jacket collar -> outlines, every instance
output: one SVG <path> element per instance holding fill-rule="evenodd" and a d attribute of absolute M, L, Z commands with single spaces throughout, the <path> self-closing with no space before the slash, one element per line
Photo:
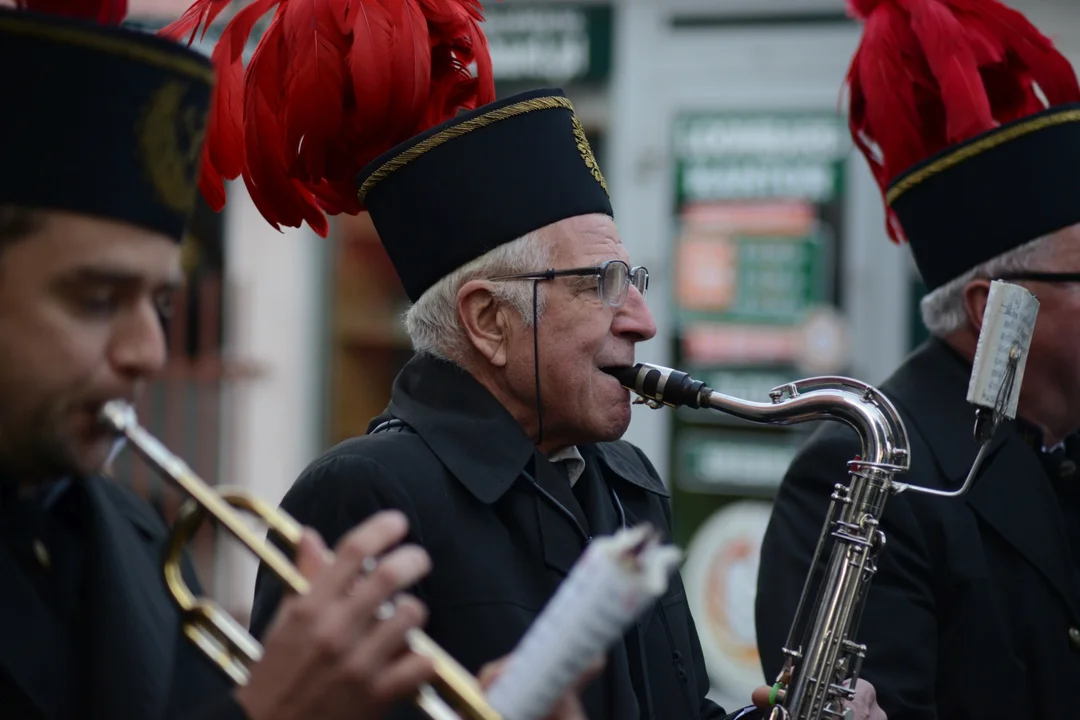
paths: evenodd
<path fill-rule="evenodd" d="M 162 717 L 171 683 L 177 636 L 178 616 L 170 598 L 165 598 L 161 569 L 152 545 L 162 537 L 161 524 L 98 477 L 76 480 L 65 492 L 81 492 L 87 521 L 85 595 L 89 603 L 87 616 L 92 619 L 89 665 L 80 666 L 94 690 L 94 706 L 106 717 Z M 61 677 L 71 651 L 70 642 L 7 550 L 0 544 L 0 576 L 7 582 L 0 603 L 0 662 L 47 718 L 57 717 L 61 698 L 56 678 Z"/>
<path fill-rule="evenodd" d="M 533 458 L 537 446 L 502 404 L 464 369 L 426 354 L 417 354 L 404 367 L 395 380 L 387 413 L 373 420 L 368 431 L 391 417 L 402 420 L 412 427 L 430 449 L 458 480 L 480 501 L 489 504 L 496 502 L 514 483 Z M 634 451 L 622 443 L 602 443 L 578 446 L 585 459 L 595 458 L 606 465 L 615 476 L 631 484 L 658 494 L 667 495 L 664 485 L 640 470 L 642 460 L 629 457 Z"/>

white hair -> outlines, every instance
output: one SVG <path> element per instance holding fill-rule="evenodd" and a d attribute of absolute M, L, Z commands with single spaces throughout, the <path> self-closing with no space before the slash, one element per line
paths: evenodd
<path fill-rule="evenodd" d="M 978 265 L 924 296 L 919 303 L 923 323 L 932 335 L 941 338 L 963 327 L 968 321 L 964 303 L 964 287 L 970 282 L 977 279 L 991 279 L 1004 274 L 1035 270 L 1038 263 L 1050 256 L 1055 246 L 1051 241 L 1056 236 L 1048 235 L 1031 241 Z"/>
<path fill-rule="evenodd" d="M 551 266 L 552 248 L 547 238 L 537 230 L 496 248 L 455 270 L 432 286 L 410 307 L 405 316 L 405 328 L 415 352 L 424 353 L 459 364 L 467 351 L 467 339 L 457 314 L 457 295 L 461 287 L 471 280 L 500 276 L 544 271 Z M 526 325 L 532 325 L 533 282 L 515 280 L 495 283 L 495 295 L 497 299 L 513 307 L 521 316 Z M 543 310 L 543 290 L 538 287 L 536 312 L 538 320 Z"/>

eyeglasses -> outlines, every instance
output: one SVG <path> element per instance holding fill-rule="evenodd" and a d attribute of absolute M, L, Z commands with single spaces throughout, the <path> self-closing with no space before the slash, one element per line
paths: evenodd
<path fill-rule="evenodd" d="M 1008 273 L 996 275 L 994 279 L 1001 280 L 1021 280 L 1036 281 L 1052 283 L 1069 283 L 1080 282 L 1080 273 L 1076 272 L 1053 272 L 1019 271 L 1021 272 Z"/>
<path fill-rule="evenodd" d="M 644 298 L 647 291 L 649 275 L 648 270 L 641 266 L 630 268 L 628 264 L 620 260 L 609 260 L 598 266 L 558 270 L 552 269 L 540 272 L 500 276 L 488 279 L 492 281 L 515 280 L 549 280 L 558 277 L 583 277 L 596 276 L 598 295 L 606 305 L 620 307 L 625 301 L 631 282 Z"/>

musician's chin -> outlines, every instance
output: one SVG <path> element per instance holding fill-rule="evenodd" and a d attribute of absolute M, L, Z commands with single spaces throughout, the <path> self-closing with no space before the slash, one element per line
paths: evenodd
<path fill-rule="evenodd" d="M 602 433 L 604 441 L 612 441 L 621 438 L 628 429 L 631 421 L 631 413 L 632 407 L 629 401 L 629 395 L 624 388 L 619 400 L 614 403 L 605 414 Z"/>
<path fill-rule="evenodd" d="M 109 461 L 111 457 L 111 452 L 114 443 L 110 437 L 85 443 L 80 443 L 73 454 L 78 473 L 83 476 L 89 476 L 98 475 L 109 470 Z"/>

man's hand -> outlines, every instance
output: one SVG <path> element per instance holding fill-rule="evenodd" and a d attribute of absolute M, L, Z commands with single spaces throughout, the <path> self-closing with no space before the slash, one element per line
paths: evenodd
<path fill-rule="evenodd" d="M 866 680 L 859 679 L 855 685 L 856 695 L 853 701 L 844 705 L 854 710 L 853 720 L 887 720 L 887 716 L 883 709 L 878 705 L 874 686 Z"/>
<path fill-rule="evenodd" d="M 399 512 L 384 512 L 374 516 L 341 539 L 333 561 L 317 534 L 306 529 L 297 553 L 297 568 L 310 580 L 310 592 L 304 596 L 286 595 L 266 635 L 264 657 L 253 668 L 249 683 L 236 691 L 236 699 L 251 720 L 289 720 L 304 718 L 367 720 L 383 717 L 396 703 L 415 694 L 421 685 L 435 677 L 431 660 L 409 652 L 405 632 L 424 623 L 427 610 L 414 598 L 403 596 L 396 601 L 392 616 L 375 617 L 381 606 L 405 588 L 413 585 L 430 571 L 430 559 L 422 549 L 411 545 L 394 548 L 407 534 L 407 520 Z"/>
<path fill-rule="evenodd" d="M 602 657 L 592 663 L 572 687 L 561 696 L 550 714 L 542 720 L 589 720 L 580 701 L 579 695 L 583 688 L 600 674 L 606 664 L 606 659 Z M 479 677 L 480 684 L 485 690 L 490 687 L 501 673 L 509 659 L 509 655 L 484 666 L 481 670 Z"/>
<path fill-rule="evenodd" d="M 855 698 L 852 702 L 845 703 L 845 707 L 850 707 L 853 711 L 853 720 L 887 720 L 887 715 L 878 704 L 876 698 L 876 691 L 873 685 L 860 678 L 855 685 L 856 693 Z M 772 706 L 769 701 L 771 687 L 763 686 L 754 690 L 752 694 L 752 704 L 767 715 Z"/>

